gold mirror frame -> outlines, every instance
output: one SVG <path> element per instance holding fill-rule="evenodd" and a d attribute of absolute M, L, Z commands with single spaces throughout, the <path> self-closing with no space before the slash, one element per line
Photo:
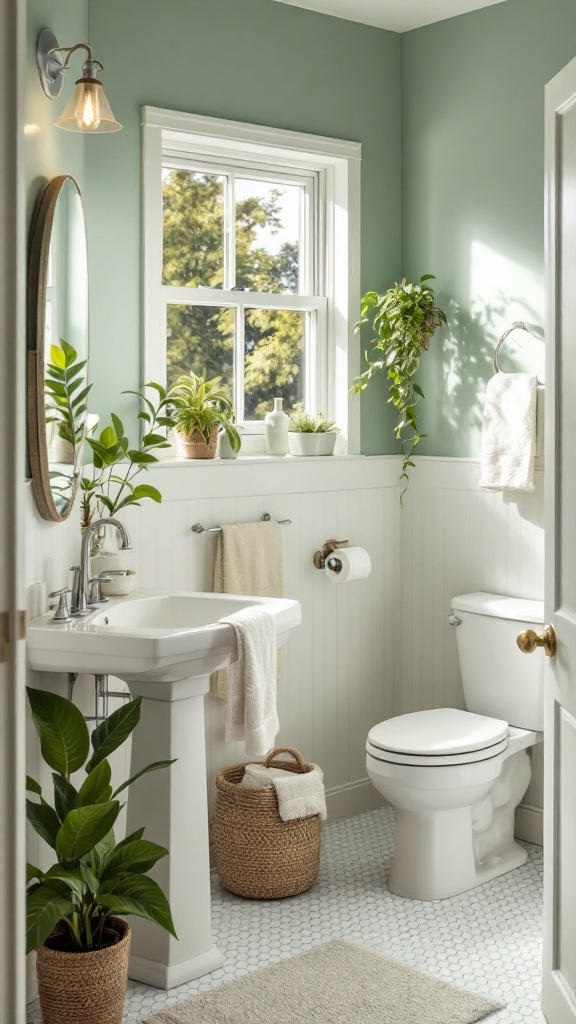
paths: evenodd
<path fill-rule="evenodd" d="M 82 450 L 76 457 L 70 473 L 70 498 L 62 511 L 57 508 L 53 490 L 47 439 L 46 422 L 47 413 L 45 384 L 47 355 L 46 346 L 47 317 L 46 312 L 50 249 L 58 200 L 67 182 L 71 182 L 82 205 L 82 197 L 77 183 L 71 175 L 60 175 L 49 182 L 41 196 L 31 232 L 27 284 L 27 407 L 28 449 L 33 486 L 40 514 L 43 519 L 54 522 L 66 521 L 71 512 L 82 471 Z M 87 284 L 86 279 L 86 351 L 80 357 L 88 359 L 88 329 Z M 87 362 L 83 372 L 87 380 Z M 65 339 L 75 347 L 73 339 Z M 86 237 L 83 229 L 84 245 Z M 85 250 L 82 258 L 86 260 Z"/>

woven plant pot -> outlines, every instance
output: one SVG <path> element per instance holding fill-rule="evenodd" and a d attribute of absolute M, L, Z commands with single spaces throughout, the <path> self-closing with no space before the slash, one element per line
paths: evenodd
<path fill-rule="evenodd" d="M 121 1024 L 127 987 L 129 953 L 131 934 L 128 924 L 123 919 L 114 919 L 115 926 L 122 937 L 116 944 L 99 950 L 87 952 L 64 952 L 44 945 L 37 951 L 37 968 L 38 990 L 43 1024 Z"/>
<path fill-rule="evenodd" d="M 319 868 L 321 825 L 318 815 L 287 822 L 282 821 L 278 812 L 278 802 L 274 787 L 259 789 L 241 786 L 245 765 L 239 764 L 221 770 L 216 776 L 217 798 L 212 825 L 212 842 L 220 881 L 230 891 L 245 898 L 264 899 L 288 897 L 305 891 L 316 881 Z M 308 773 L 313 767 L 304 763 L 300 754 L 289 748 L 276 748 L 264 762 L 265 767 L 273 766 L 297 773 Z M 291 754 L 297 761 L 277 761 L 276 756 L 283 752 Z"/>
<path fill-rule="evenodd" d="M 210 429 L 210 439 L 208 443 L 201 431 L 195 430 L 190 434 L 186 434 L 176 431 L 175 434 L 177 455 L 182 458 L 189 459 L 213 459 L 216 457 L 218 428 L 215 426 Z"/>

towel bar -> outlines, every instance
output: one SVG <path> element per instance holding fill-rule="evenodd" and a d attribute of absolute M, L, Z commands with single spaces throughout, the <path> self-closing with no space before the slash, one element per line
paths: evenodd
<path fill-rule="evenodd" d="M 222 531 L 222 527 L 218 526 L 209 528 L 204 527 L 201 523 L 196 523 L 191 527 L 192 531 L 198 534 L 205 533 L 217 533 Z M 286 519 L 278 521 L 279 525 L 291 525 L 291 519 Z M 271 517 L 269 513 L 265 513 L 261 517 L 262 521 L 270 521 Z"/>

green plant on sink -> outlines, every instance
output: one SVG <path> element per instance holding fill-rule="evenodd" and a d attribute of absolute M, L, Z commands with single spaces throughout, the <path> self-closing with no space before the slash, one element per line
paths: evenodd
<path fill-rule="evenodd" d="M 167 428 L 174 428 L 175 420 L 167 409 L 168 399 L 166 389 L 159 384 L 150 381 L 142 392 L 128 391 L 122 393 L 136 395 L 144 405 L 137 417 L 145 423 L 145 430 L 139 445 L 131 447 L 122 422 L 116 414 L 111 413 L 111 424 L 105 427 L 98 438 L 86 438 L 93 454 L 93 476 L 85 476 L 81 482 L 82 501 L 81 506 L 82 513 L 81 524 L 83 529 L 87 528 L 96 514 L 98 518 L 115 515 L 124 507 L 139 505 L 143 499 L 150 499 L 158 503 L 162 500 L 161 492 L 150 484 L 135 484 L 133 479 L 158 461 L 155 450 L 171 447 L 164 432 Z M 155 397 L 151 398 L 146 395 L 145 389 L 152 389 Z"/>
<path fill-rule="evenodd" d="M 45 764 L 52 770 L 53 788 L 52 800 L 45 798 L 39 783 L 28 776 L 27 788 L 31 795 L 26 804 L 28 822 L 54 853 L 57 861 L 47 870 L 27 864 L 27 952 L 38 950 L 39 995 L 45 1024 L 77 1019 L 78 1000 L 89 1000 L 93 1024 L 112 1021 L 116 1004 L 121 1022 L 126 982 L 130 931 L 125 921 L 117 915 L 137 915 L 159 925 L 176 937 L 170 909 L 164 893 L 147 873 L 169 850 L 143 838 L 143 827 L 117 843 L 112 829 L 122 808 L 119 795 L 144 774 L 169 767 L 171 760 L 152 763 L 112 791 L 109 756 L 125 742 L 139 723 L 141 698 L 131 701 L 100 722 L 90 736 L 81 711 L 71 702 L 53 693 L 29 688 L 27 693 Z M 85 779 L 73 783 L 72 777 L 84 767 Z M 78 976 L 85 987 L 94 979 L 93 991 L 79 989 Z M 109 975 L 110 992 L 105 987 Z"/>

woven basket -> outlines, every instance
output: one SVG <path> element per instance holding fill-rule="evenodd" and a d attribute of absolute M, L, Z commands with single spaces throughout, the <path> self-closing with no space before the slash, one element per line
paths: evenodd
<path fill-rule="evenodd" d="M 217 798 L 212 825 L 212 841 L 220 880 L 227 889 L 238 895 L 254 899 L 266 899 L 288 897 L 305 891 L 316 881 L 319 868 L 321 824 L 318 814 L 284 823 L 279 816 L 277 796 L 274 787 L 260 789 L 241 786 L 245 765 L 239 764 L 221 770 L 216 776 Z M 264 761 L 264 767 L 273 766 L 301 774 L 311 771 L 313 766 L 304 763 L 298 751 L 288 748 L 276 748 Z M 279 753 L 290 753 L 296 762 L 275 760 Z"/>
<path fill-rule="evenodd" d="M 103 949 L 87 952 L 65 952 L 43 945 L 37 952 L 37 968 L 38 988 L 43 1024 L 121 1024 L 126 993 L 128 973 L 128 960 L 131 935 L 129 925 L 123 919 L 114 919 L 115 927 L 122 936 L 119 942 Z"/>

